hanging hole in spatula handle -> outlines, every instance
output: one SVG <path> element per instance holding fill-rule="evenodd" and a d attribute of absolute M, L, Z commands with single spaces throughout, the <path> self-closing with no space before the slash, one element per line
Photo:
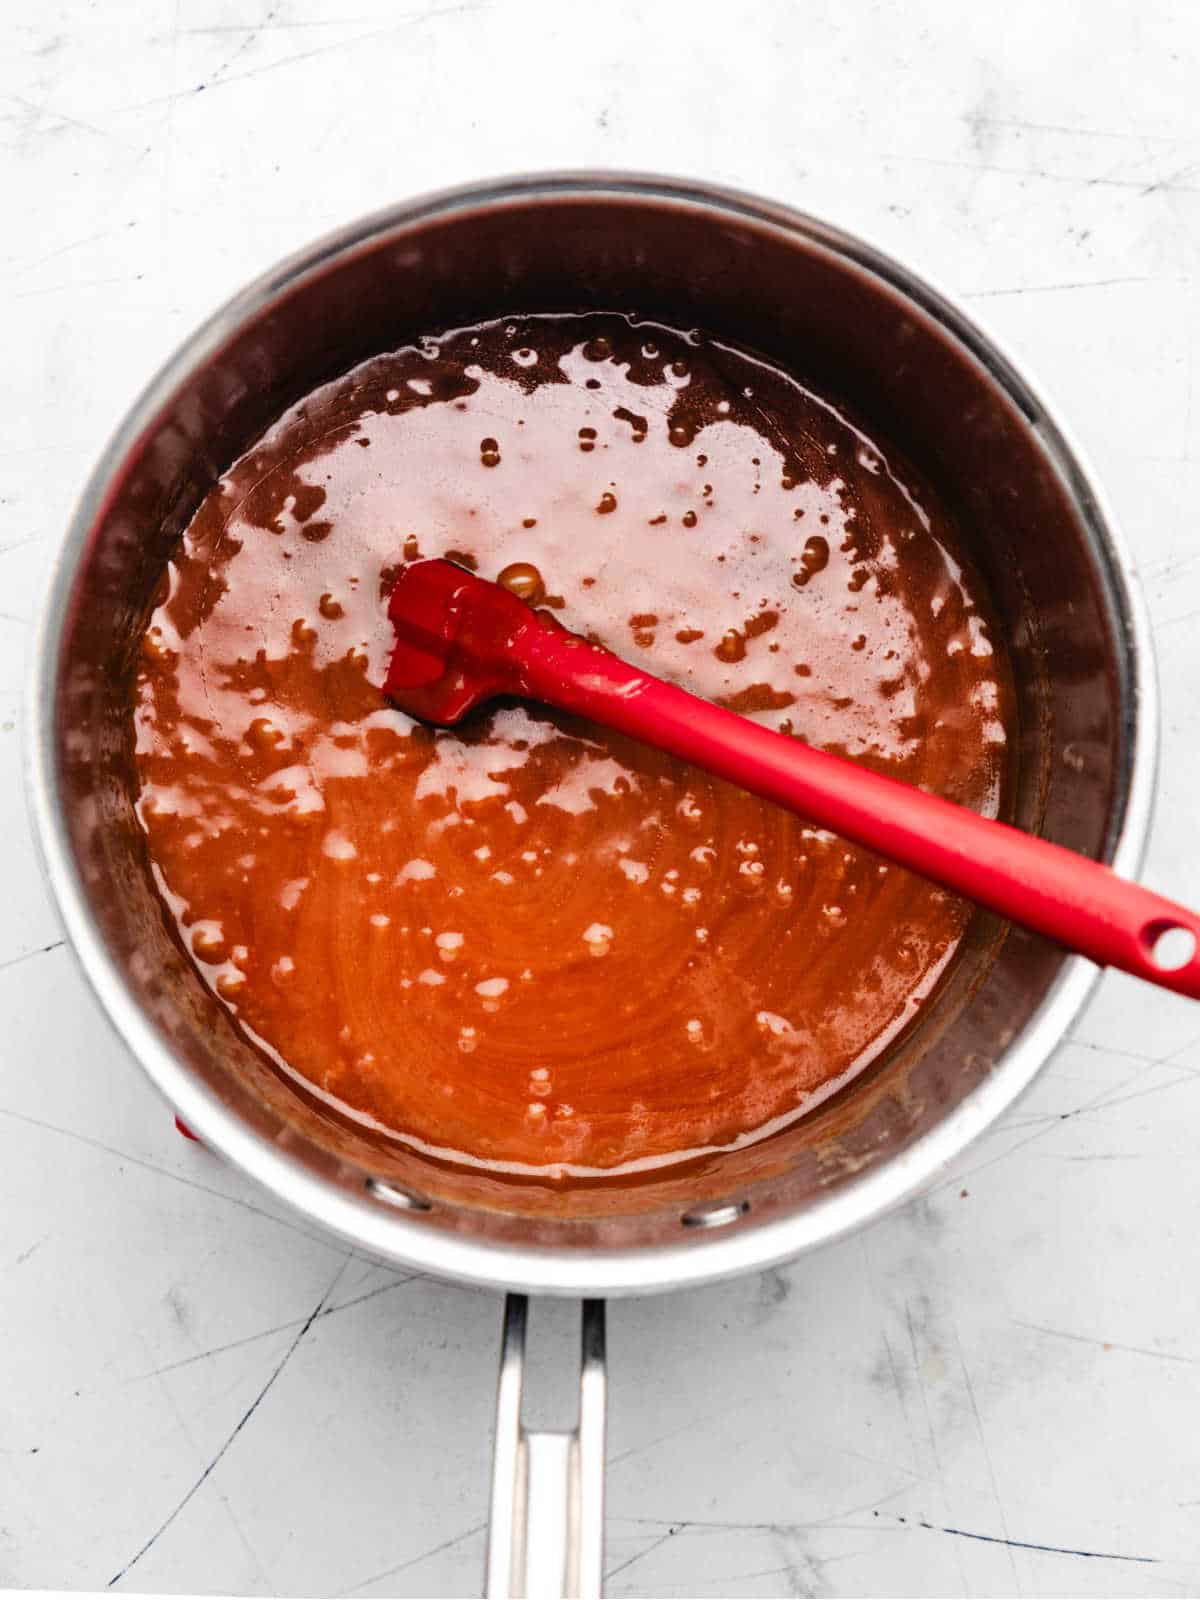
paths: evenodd
<path fill-rule="evenodd" d="M 1200 999 L 1200 915 L 1143 887 L 1114 880 L 1112 912 L 1115 929 L 1119 927 L 1122 912 L 1131 937 L 1127 936 L 1128 956 L 1123 960 L 1116 954 L 1109 962 L 1158 985 L 1194 999 Z"/>
<path fill-rule="evenodd" d="M 1021 841 L 1010 840 L 1009 864 L 1021 863 L 1023 881 L 987 885 L 992 891 L 979 899 L 1101 964 L 1114 967 L 1191 999 L 1200 999 L 1200 917 L 1189 908 L 1114 873 L 1109 868 L 1034 837 L 1022 836 Z"/>
<path fill-rule="evenodd" d="M 1142 929 L 1142 940 L 1149 958 L 1162 972 L 1177 972 L 1189 966 L 1195 959 L 1200 948 L 1200 938 L 1191 928 L 1169 919 L 1157 918 Z"/>

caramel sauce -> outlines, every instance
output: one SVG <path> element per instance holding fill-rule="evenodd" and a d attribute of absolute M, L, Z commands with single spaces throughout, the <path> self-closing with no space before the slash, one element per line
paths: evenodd
<path fill-rule="evenodd" d="M 816 745 L 995 815 L 1005 800 L 1013 711 L 1008 669 L 980 584 L 943 507 L 907 466 L 840 412 L 758 360 L 712 341 L 616 316 L 553 316 L 482 325 L 374 359 L 300 403 L 212 489 L 185 534 L 145 633 L 133 717 L 141 818 L 162 897 L 202 978 L 274 1063 L 343 1114 L 453 1160 L 552 1178 L 637 1171 L 762 1137 L 801 1114 L 888 1048 L 932 995 L 971 914 L 961 901 L 819 828 L 622 737 L 533 705 L 503 704 L 454 732 L 417 726 L 380 695 L 391 643 L 385 599 L 402 561 L 449 554 L 652 671 Z"/>

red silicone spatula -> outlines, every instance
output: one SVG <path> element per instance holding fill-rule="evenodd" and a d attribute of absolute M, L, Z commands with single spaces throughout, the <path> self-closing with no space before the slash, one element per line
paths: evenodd
<path fill-rule="evenodd" d="M 1113 966 L 1200 1000 L 1200 916 L 1068 850 L 769 730 L 642 671 L 566 630 L 503 588 L 444 560 L 426 560 L 405 567 L 390 594 L 389 615 L 398 635 L 384 691 L 402 708 L 422 720 L 451 725 L 488 698 L 503 694 L 530 698 L 582 715 L 662 749 L 837 832 L 1103 965 Z"/>

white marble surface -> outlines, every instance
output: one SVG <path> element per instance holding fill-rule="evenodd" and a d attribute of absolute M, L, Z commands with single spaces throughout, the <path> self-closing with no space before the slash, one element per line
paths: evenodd
<path fill-rule="evenodd" d="M 1200 321 L 1200 13 L 1185 0 L 869 3 L 607 4 L 329 0 L 46 0 L 0 21 L 3 333 L 0 343 L 0 1196 L 0 1585 L 94 1588 L 308 1595 L 467 1595 L 478 1592 L 499 1303 L 491 1297 L 371 1268 L 321 1239 L 172 1131 L 169 1116 L 104 1025 L 66 951 L 33 858 L 20 790 L 19 723 L 28 626 L 73 499 L 102 442 L 155 364 L 217 302 L 286 251 L 380 203 L 447 182 L 555 164 L 641 167 L 711 177 L 784 198 L 867 233 L 962 295 L 1039 375 L 1093 456 L 1145 578 L 1163 675 L 1162 787 L 1146 880 L 1200 902 L 1196 793 L 1200 787 L 1200 531 L 1197 527 Z M 610 1595 L 1200 1594 L 1200 1271 L 1200 1009 L 1113 976 L 1030 1096 L 925 1199 L 860 1236 L 767 1277 L 611 1310 Z"/>

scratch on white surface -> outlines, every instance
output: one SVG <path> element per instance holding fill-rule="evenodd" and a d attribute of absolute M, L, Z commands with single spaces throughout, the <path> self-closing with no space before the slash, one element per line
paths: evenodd
<path fill-rule="evenodd" d="M 252 49 L 254 45 L 262 34 L 269 32 L 278 14 L 279 6 L 274 4 L 266 12 L 261 20 L 246 27 L 244 38 L 223 63 L 210 74 L 206 82 L 206 88 L 211 88 L 225 77 L 231 67 Z M 174 40 L 177 44 L 180 31 L 177 24 L 174 31 Z"/>
<path fill-rule="evenodd" d="M 609 1583 L 617 1576 L 642 1561 L 681 1531 L 677 1526 L 670 1526 L 666 1532 L 653 1538 L 643 1549 L 616 1565 L 608 1568 L 604 1574 L 604 1582 Z"/>
<path fill-rule="evenodd" d="M 228 1342 L 190 1355 L 132 1376 L 125 1382 L 138 1383 L 207 1361 L 218 1356 L 265 1340 L 298 1326 L 305 1319 L 295 1318 Z M 406 1284 L 425 1279 L 425 1274 L 409 1273 L 337 1305 L 325 1307 L 318 1315 L 318 1321 L 341 1314 L 368 1301 L 392 1292 Z"/>
<path fill-rule="evenodd" d="M 643 1548 L 609 1567 L 605 1574 L 606 1584 L 640 1563 L 674 1538 L 696 1534 L 757 1532 L 778 1536 L 810 1534 L 828 1529 L 870 1528 L 870 1524 L 818 1523 L 713 1522 L 683 1518 L 676 1519 L 620 1518 L 617 1523 L 660 1529 Z M 1010 1554 L 1022 1550 L 1078 1560 L 1146 1565 L 1160 1565 L 1159 1557 L 1096 1550 L 1016 1538 L 934 1523 L 926 1519 L 893 1515 L 888 1520 L 896 1525 L 897 1531 L 923 1531 L 1004 1548 Z M 797 1576 L 797 1562 L 782 1565 L 727 1573 L 711 1578 L 689 1579 L 686 1592 L 692 1594 L 720 1585 L 728 1587 L 744 1579 L 787 1573 Z M 839 1555 L 822 1557 L 820 1568 L 869 1552 L 849 1551 Z M 822 1584 L 819 1591 L 796 1587 L 791 1593 L 834 1592 Z M 960 1592 L 966 1594 L 975 1592 L 965 1583 Z M 1018 1568 L 1012 1566 L 1015 1581 Z"/>
<path fill-rule="evenodd" d="M 840 1509 L 827 1518 L 820 1519 L 816 1526 L 842 1526 L 853 1525 L 846 1520 L 869 1511 L 876 1514 L 879 1508 L 889 1504 L 909 1493 L 914 1483 L 925 1484 L 936 1474 L 911 1474 L 912 1480 L 882 1494 Z"/>
<path fill-rule="evenodd" d="M 1135 1061 L 1149 1066 L 1176 1065 L 1176 1058 L 1183 1050 L 1176 1051 L 1164 1056 L 1141 1053 L 1124 1048 L 1085 1040 L 1077 1037 L 1072 1037 L 1065 1043 L 1064 1048 L 1080 1049 L 1097 1054 Z"/>
<path fill-rule="evenodd" d="M 108 139 L 117 138 L 111 131 L 91 122 L 64 113 L 46 104 L 37 104 L 20 95 L 9 92 L 0 93 L 0 100 L 19 107 L 36 122 L 48 119 L 60 128 L 77 130 Z"/>
<path fill-rule="evenodd" d="M 46 945 L 4 960 L 0 962 L 0 972 L 22 965 L 39 957 L 64 948 L 65 944 L 65 939 L 58 939 Z"/>
<path fill-rule="evenodd" d="M 239 1542 L 250 1558 L 258 1574 L 264 1581 L 268 1592 L 274 1592 L 269 1576 L 258 1552 L 252 1544 L 228 1496 L 218 1489 L 218 1496 L 226 1516 Z M 197 1458 L 202 1458 L 203 1453 L 199 1448 L 192 1429 L 170 1385 L 161 1379 L 157 1387 L 167 1406 L 175 1418 L 181 1433 L 187 1440 Z M 144 1336 L 138 1328 L 134 1327 L 132 1332 L 143 1352 L 148 1353 Z"/>
<path fill-rule="evenodd" d="M 698 1594 L 717 1587 L 718 1593 L 733 1585 L 752 1581 L 761 1578 L 788 1575 L 793 1580 L 793 1584 L 788 1590 L 789 1596 L 803 1596 L 813 1591 L 796 1586 L 798 1577 L 795 1566 L 789 1564 L 767 1568 L 762 1568 L 725 1575 L 719 1578 L 693 1580 L 689 1582 L 688 1593 L 694 1585 Z"/>
<path fill-rule="evenodd" d="M 1 1117 L 62 1137 L 114 1158 L 118 1161 L 239 1208 L 298 1234 L 315 1243 L 334 1248 L 331 1240 L 239 1197 L 205 1185 L 171 1170 L 154 1164 L 74 1130 L 0 1106 Z"/>
<path fill-rule="evenodd" d="M 1200 1047 L 1200 1035 L 1189 1038 L 1184 1044 L 1163 1058 L 1166 1064 L 1181 1065 L 1178 1058 L 1185 1054 Z"/>
<path fill-rule="evenodd" d="M 178 29 L 180 36 L 212 36 L 259 33 L 273 33 L 324 30 L 364 25 L 378 21 L 378 14 L 307 19 L 278 19 L 278 7 L 271 12 L 269 23 L 259 22 L 201 24 Z"/>
<path fill-rule="evenodd" d="M 1151 1152 L 1113 1152 L 1091 1151 L 1082 1155 L 1052 1152 L 1039 1152 L 1036 1159 L 1071 1164 L 1090 1164 L 1098 1162 L 1113 1162 L 1158 1160 L 1163 1158 Z"/>
<path fill-rule="evenodd" d="M 1047 1113 L 1037 1119 L 1039 1125 L 1030 1133 L 1001 1152 L 973 1166 L 957 1171 L 954 1176 L 937 1185 L 930 1193 L 937 1194 L 981 1173 L 1014 1156 L 1055 1131 L 1064 1123 L 1162 1093 L 1196 1081 L 1196 1074 L 1167 1056 L 1150 1060 L 1142 1070 L 1132 1076 L 1124 1088 L 1141 1081 L 1153 1068 L 1172 1065 L 1181 1071 L 1180 1076 L 1165 1083 L 1131 1093 L 1113 1093 L 1107 1088 L 1080 1105 L 1063 1112 Z"/>
<path fill-rule="evenodd" d="M 910 1301 L 905 1302 L 905 1320 L 909 1338 L 913 1369 L 923 1408 L 929 1444 L 944 1508 L 948 1509 L 947 1489 L 944 1470 L 923 1370 L 923 1364 L 918 1346 L 916 1330 Z M 965 1568 L 961 1559 L 955 1553 L 964 1595 L 969 1593 L 969 1585 Z"/>
<path fill-rule="evenodd" d="M 1139 179 L 1048 171 L 1041 167 L 1012 167 L 990 162 L 976 162 L 906 153 L 899 157 L 893 152 L 876 152 L 882 161 L 896 161 L 937 168 L 963 171 L 979 175 L 996 175 L 1034 181 L 1055 183 L 1084 189 L 1101 187 L 1134 192 L 1144 197 L 1154 194 L 1200 194 L 1200 187 L 1164 177 L 1147 182 Z"/>
<path fill-rule="evenodd" d="M 1166 1082 L 1126 1094 L 1122 1093 L 1115 1094 L 1092 1106 L 1081 1108 L 1084 1113 L 1112 1109 L 1180 1088 L 1196 1085 L 1199 1080 L 1196 1070 L 1180 1062 L 1165 1057 L 1153 1065 L 1172 1068 L 1179 1075 Z M 1067 1112 L 1066 1117 L 1075 1114 Z"/>
<path fill-rule="evenodd" d="M 41 267 L 51 261 L 82 248 L 105 241 L 115 236 L 120 230 L 107 227 L 80 238 L 69 242 L 32 258 L 26 258 L 16 255 L 7 258 L 6 264 L 14 264 L 14 271 L 7 276 L 17 276 Z M 125 225 L 131 228 L 136 223 L 130 222 Z"/>
<path fill-rule="evenodd" d="M 250 1405 L 196 1480 L 167 1516 L 139 1549 L 109 1581 L 107 1588 L 114 1588 L 148 1553 L 199 1491 L 247 1425 L 290 1361 L 332 1293 L 352 1256 L 352 1252 L 347 1252 L 334 1276 L 278 1363 Z"/>
<path fill-rule="evenodd" d="M 1158 626 L 1163 629 L 1176 626 L 1182 623 L 1190 623 L 1200 616 L 1200 608 L 1189 610 L 1181 614 L 1160 620 Z"/>
<path fill-rule="evenodd" d="M 995 1535 L 935 1524 L 924 1519 L 896 1517 L 897 1522 L 910 1527 L 963 1539 L 1021 1549 L 1090 1560 L 1119 1562 L 1150 1565 L 1158 1565 L 1160 1558 L 1147 1556 L 1097 1551 L 1003 1537 Z"/>
<path fill-rule="evenodd" d="M 963 298 L 972 299 L 1105 289 L 1112 287 L 1158 285 L 1162 280 L 1146 276 L 1134 277 L 1117 277 L 1095 280 L 1081 280 L 1073 282 L 1025 285 L 964 291 Z"/>
<path fill-rule="evenodd" d="M 654 1594 L 690 1596 L 716 1589 L 718 1593 L 731 1594 L 737 1592 L 734 1586 L 762 1577 L 787 1576 L 787 1587 L 777 1587 L 773 1592 L 797 1596 L 845 1592 L 829 1580 L 828 1568 L 873 1552 L 875 1544 L 816 1557 L 810 1550 L 810 1535 L 843 1529 L 841 1524 L 818 1524 L 736 1522 L 714 1523 L 689 1519 L 616 1518 L 610 1530 L 610 1540 L 622 1539 L 616 1530 L 626 1525 L 658 1529 L 643 1547 L 626 1560 L 613 1562 L 605 1572 L 605 1585 L 674 1539 L 683 1547 L 702 1541 L 726 1539 L 729 1534 L 759 1536 L 763 1547 L 769 1539 L 786 1552 L 791 1542 L 797 1551 L 792 1559 L 768 1567 L 731 1565 L 729 1570 L 713 1570 L 727 1552 L 708 1544 L 693 1557 L 693 1569 L 704 1575 L 666 1584 L 659 1578 L 653 1589 Z M 880 1532 L 877 1525 L 866 1524 L 863 1531 Z M 646 1589 L 638 1586 L 632 1593 L 646 1593 Z"/>
<path fill-rule="evenodd" d="M 486 1522 L 477 1522 L 465 1530 L 396 1565 L 379 1572 L 341 1591 L 341 1595 L 346 1596 L 358 1593 L 374 1584 L 391 1578 L 439 1554 L 451 1549 L 487 1528 Z"/>
<path fill-rule="evenodd" d="M 872 1260 L 868 1246 L 868 1235 L 864 1232 L 858 1235 L 858 1246 L 873 1304 L 880 1333 L 887 1359 L 893 1393 L 902 1415 L 911 1459 L 915 1467 L 918 1460 L 917 1446 L 909 1414 L 908 1402 L 894 1351 L 887 1332 L 887 1310 L 879 1293 Z"/>
<path fill-rule="evenodd" d="M 913 1467 L 871 1455 L 851 1448 L 840 1443 L 836 1448 L 838 1454 L 853 1460 L 861 1461 L 889 1472 L 899 1473 L 907 1477 L 912 1484 L 922 1484 L 929 1481 L 931 1474 L 920 1472 Z M 872 1502 L 864 1509 L 869 1509 L 878 1502 Z"/>
<path fill-rule="evenodd" d="M 45 535 L 40 533 L 0 544 L 0 557 L 29 546 L 45 542 Z"/>
<path fill-rule="evenodd" d="M 976 1396 L 973 1382 L 966 1359 L 956 1319 L 951 1319 L 959 1364 L 974 1421 L 977 1435 L 987 1469 L 992 1495 L 1005 1544 L 1011 1546 L 1008 1524 L 994 1463 Z M 1015 1593 L 1019 1596 L 1023 1593 L 1020 1576 L 1010 1547 L 1009 1558 Z"/>
<path fill-rule="evenodd" d="M 170 259 L 171 183 L 176 92 L 178 80 L 179 39 L 181 0 L 173 0 L 171 26 L 169 82 L 171 91 L 164 104 L 160 138 L 161 148 L 161 175 L 158 199 L 158 232 L 160 259 L 165 262 Z"/>
<path fill-rule="evenodd" d="M 1071 1046 L 1101 1052 L 1106 1052 L 1119 1057 L 1124 1056 L 1155 1066 L 1170 1066 L 1183 1071 L 1196 1071 L 1179 1059 L 1200 1045 L 1200 1034 L 1188 1038 L 1183 1044 L 1164 1052 L 1152 1055 L 1140 1054 L 1121 1048 L 1073 1037 L 1066 1042 Z"/>
<path fill-rule="evenodd" d="M 461 0 L 457 4 L 422 10 L 403 17 L 401 22 L 355 35 L 351 38 L 336 40 L 237 72 L 229 72 L 212 82 L 205 80 L 186 88 L 122 106 L 121 112 L 129 112 L 184 99 L 211 89 L 223 89 L 231 85 L 286 69 L 300 63 L 392 36 L 409 26 L 485 9 L 491 0 Z"/>
<path fill-rule="evenodd" d="M 621 1452 L 608 1458 L 609 1469 L 649 1452 L 661 1444 L 690 1433 L 698 1427 L 712 1424 L 740 1408 L 733 1406 L 692 1416 L 686 1421 L 662 1434 L 632 1446 Z"/>
<path fill-rule="evenodd" d="M 141 275 L 120 274 L 112 276 L 88 280 L 72 280 L 57 284 L 39 286 L 38 288 L 9 293 L 7 297 L 11 302 L 22 302 L 54 295 L 80 292 L 139 280 Z"/>
<path fill-rule="evenodd" d="M 1178 144 L 1178 136 L 1156 135 L 1141 132 L 1133 132 L 1128 129 L 1116 130 L 1044 122 L 1022 118 L 994 116 L 976 113 L 972 119 L 981 125 L 1025 131 L 1054 133 L 1086 140 L 1102 139 L 1139 144 Z"/>
<path fill-rule="evenodd" d="M 1103 1339 L 1020 1319 L 1011 1319 L 1014 1325 L 1049 1336 L 1097 1347 L 1106 1352 L 1118 1352 L 1140 1356 L 1155 1360 L 1190 1365 L 1200 1365 L 1200 1357 L 1164 1351 L 1152 1348 Z"/>

